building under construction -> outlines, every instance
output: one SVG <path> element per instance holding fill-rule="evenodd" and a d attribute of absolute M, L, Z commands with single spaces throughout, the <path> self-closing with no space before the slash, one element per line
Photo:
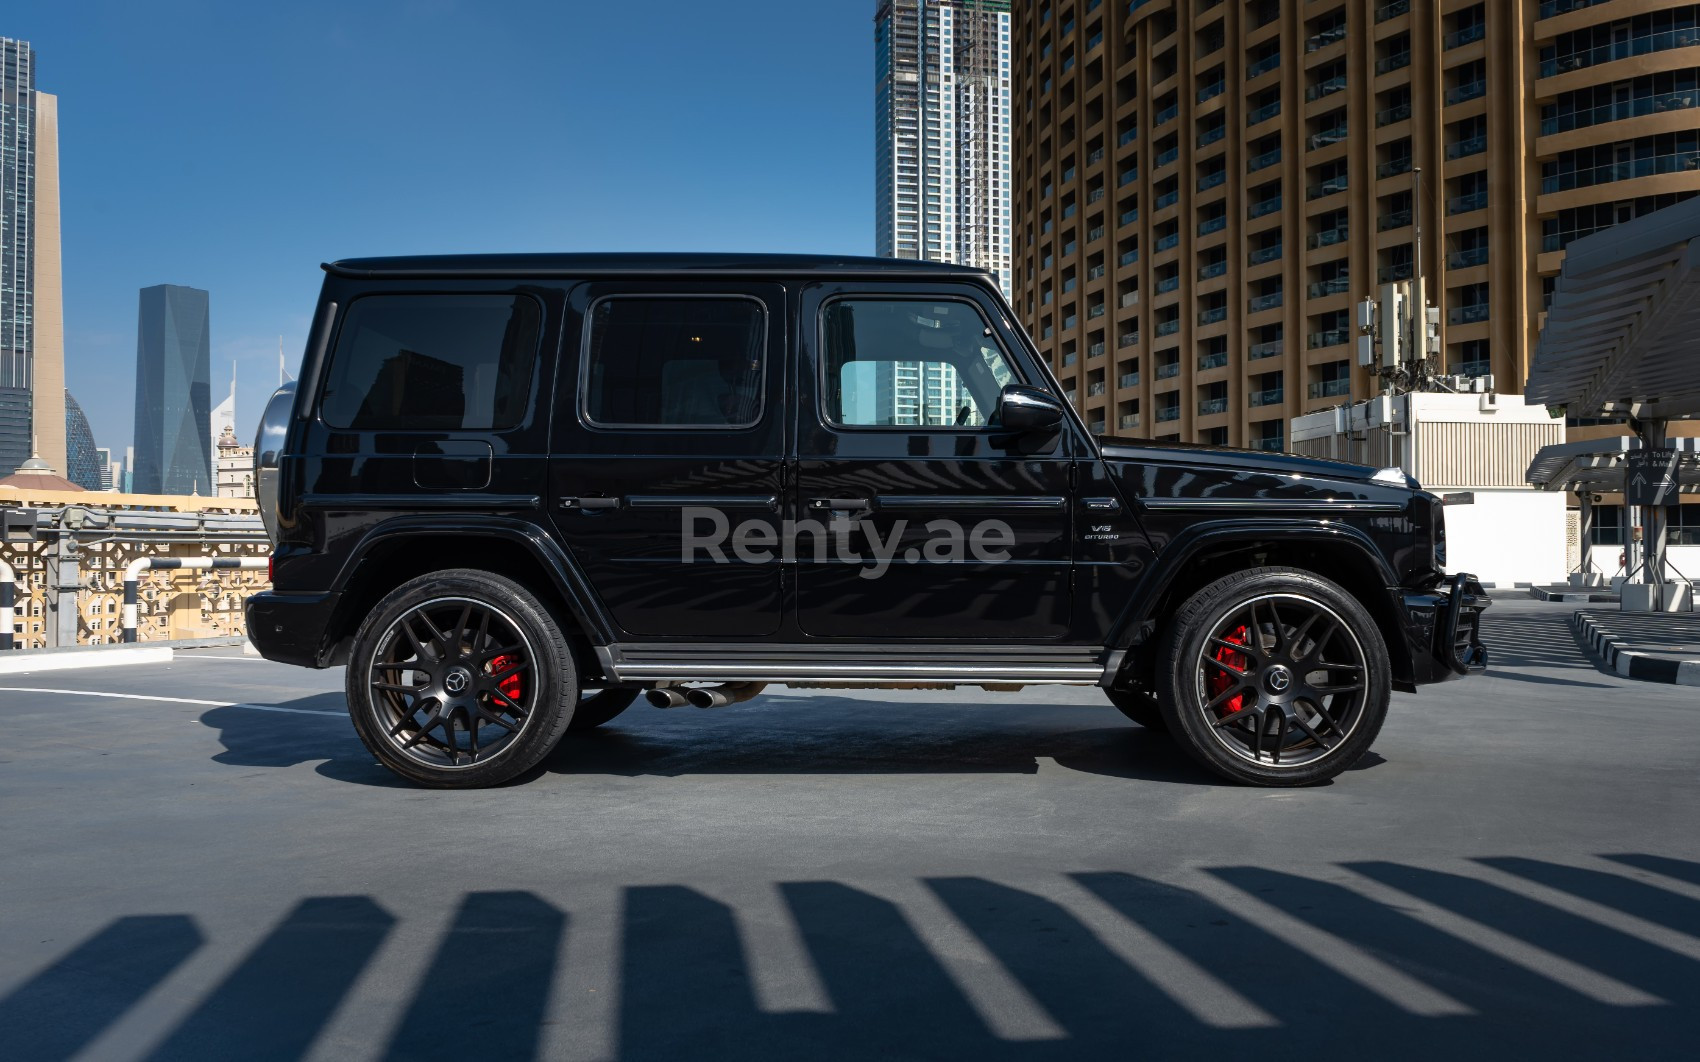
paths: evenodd
<path fill-rule="evenodd" d="M 1007 293 L 1011 286 L 1009 1 L 1005 0 L 881 0 L 876 11 L 876 251 L 882 256 L 954 262 L 978 266 L 994 273 Z"/>

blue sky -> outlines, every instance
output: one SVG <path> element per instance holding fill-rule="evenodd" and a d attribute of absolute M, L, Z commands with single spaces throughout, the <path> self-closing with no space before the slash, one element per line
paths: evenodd
<path fill-rule="evenodd" d="M 278 335 L 291 366 L 298 363 L 325 259 L 372 254 L 485 251 L 709 249 L 872 253 L 872 0 L 782 0 L 512 3 L 444 0 L 279 4 L 22 0 L 0 13 L 0 35 L 28 40 L 38 52 L 38 88 L 60 96 L 67 382 L 89 416 L 99 446 L 131 443 L 137 290 L 161 282 L 210 290 L 215 402 L 237 362 L 240 433 L 247 436 L 276 376 Z"/>

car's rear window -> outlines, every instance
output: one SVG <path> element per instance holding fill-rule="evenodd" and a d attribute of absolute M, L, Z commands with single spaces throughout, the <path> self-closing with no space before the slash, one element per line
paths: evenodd
<path fill-rule="evenodd" d="M 764 306 L 744 296 L 613 296 L 598 301 L 590 311 L 582 395 L 586 422 L 605 428 L 748 428 L 761 419 L 766 327 Z"/>
<path fill-rule="evenodd" d="M 535 299 L 521 295 L 394 295 L 361 296 L 349 306 L 328 369 L 320 407 L 321 418 L 330 427 L 357 430 L 503 430 L 520 424 L 528 406 L 541 324 L 541 308 Z"/>

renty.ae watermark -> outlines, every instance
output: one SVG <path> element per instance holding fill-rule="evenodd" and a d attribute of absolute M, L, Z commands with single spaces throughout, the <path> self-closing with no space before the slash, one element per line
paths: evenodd
<path fill-rule="evenodd" d="M 836 513 L 831 520 L 741 520 L 734 524 L 724 511 L 713 507 L 686 507 L 681 510 L 681 560 L 686 563 L 770 563 L 794 563 L 801 557 L 820 564 L 832 561 L 864 565 L 858 575 L 868 579 L 881 578 L 894 563 L 960 563 L 969 559 L 988 564 L 1005 563 L 1016 540 L 1010 524 L 998 519 L 985 519 L 967 527 L 955 520 L 938 518 L 921 525 L 926 536 L 916 543 L 908 521 L 899 517 L 889 522 L 883 535 L 877 522 Z"/>

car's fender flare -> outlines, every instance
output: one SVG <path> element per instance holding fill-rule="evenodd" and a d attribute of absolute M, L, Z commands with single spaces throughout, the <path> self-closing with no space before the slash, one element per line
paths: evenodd
<path fill-rule="evenodd" d="M 333 584 L 334 591 L 344 591 L 373 551 L 402 539 L 448 535 L 499 539 L 517 544 L 548 574 L 558 595 L 593 645 L 609 645 L 615 640 L 613 626 L 582 570 L 546 529 L 529 520 L 510 517 L 481 516 L 476 522 L 442 515 L 403 515 L 383 520 L 365 531 L 348 555 Z M 445 567 L 466 566 L 448 562 Z"/>
<path fill-rule="evenodd" d="M 1397 576 L 1365 531 L 1350 524 L 1335 520 L 1272 518 L 1207 521 L 1189 526 L 1175 535 L 1155 557 L 1133 588 L 1128 605 L 1113 629 L 1110 645 L 1121 649 L 1137 644 L 1147 632 L 1154 608 L 1184 569 L 1199 555 L 1229 547 L 1242 547 L 1267 542 L 1278 543 L 1309 542 L 1349 551 L 1347 563 L 1368 564 L 1383 592 L 1399 583 Z M 1374 612 L 1379 603 L 1364 602 Z"/>

